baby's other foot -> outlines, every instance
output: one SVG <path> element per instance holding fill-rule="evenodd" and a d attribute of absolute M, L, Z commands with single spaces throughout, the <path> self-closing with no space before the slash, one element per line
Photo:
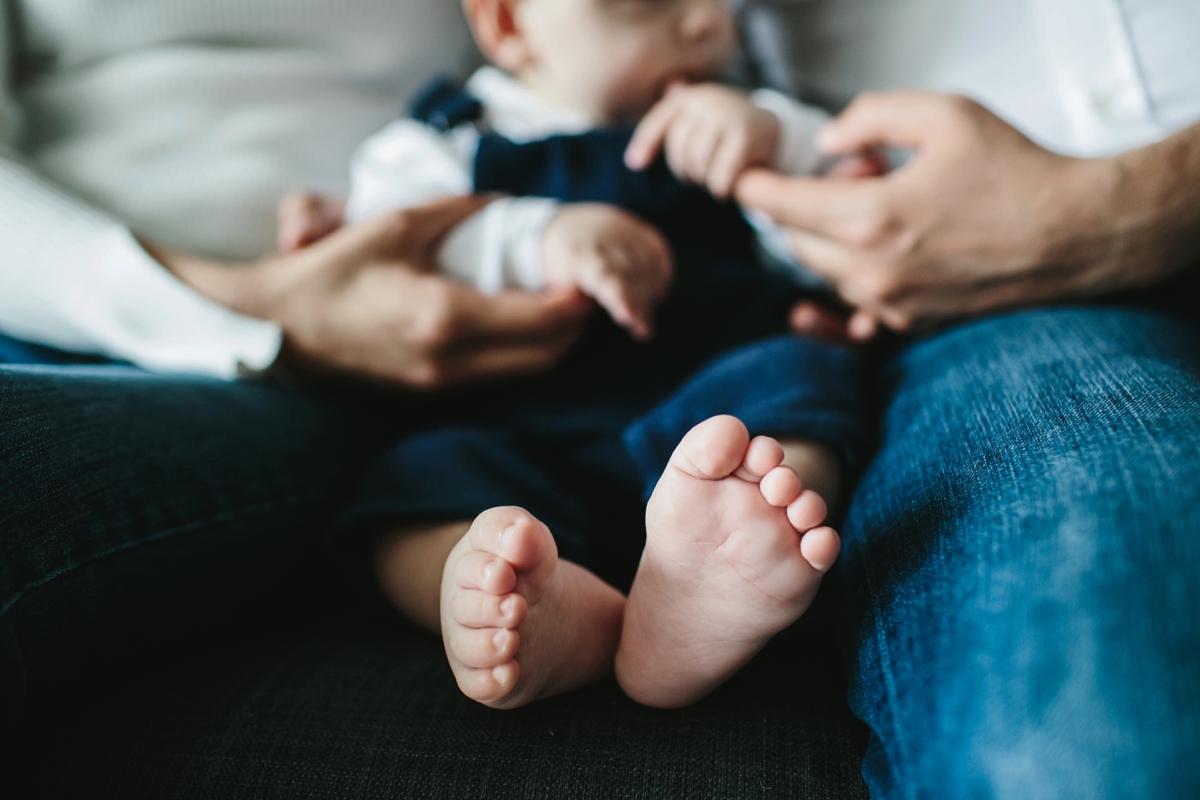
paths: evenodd
<path fill-rule="evenodd" d="M 745 426 L 732 416 L 710 418 L 689 432 L 677 448 L 647 508 L 647 544 L 626 608 L 616 667 L 617 679 L 630 698 L 647 705 L 666 708 L 692 704 L 733 675 L 775 635 L 800 617 L 813 601 L 821 580 L 837 558 L 841 541 L 830 527 L 818 527 L 826 518 L 826 503 L 814 492 L 804 490 L 794 471 L 781 465 L 785 453 L 777 441 L 763 436 L 751 441 Z"/>
<path fill-rule="evenodd" d="M 446 560 L 441 593 L 441 626 L 446 652 L 460 689 L 469 697 L 491 707 L 507 709 L 591 683 L 609 674 L 619 634 L 624 598 L 618 591 L 578 565 L 559 559 L 553 537 L 545 525 L 520 508 L 494 508 L 480 515 Z"/>

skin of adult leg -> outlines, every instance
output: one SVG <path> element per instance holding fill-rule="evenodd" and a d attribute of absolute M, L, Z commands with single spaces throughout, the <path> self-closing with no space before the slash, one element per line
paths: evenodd
<path fill-rule="evenodd" d="M 1009 314 L 967 325 L 914 344 L 894 361 L 881 451 L 867 470 L 848 509 L 838 587 L 851 682 L 850 705 L 873 731 L 863 773 L 875 798 L 1164 798 L 1200 797 L 1200 538 L 1200 331 L 1186 322 L 1149 312 L 1111 308 L 1066 308 Z"/>
<path fill-rule="evenodd" d="M 320 536 L 354 493 L 359 479 L 378 449 L 371 417 L 300 392 L 258 383 L 230 383 L 190 377 L 153 375 L 125 367 L 0 367 L 0 707 L 0 731 L 15 720 L 25 695 L 89 675 L 109 662 L 119 663 L 136 652 L 141 664 L 153 663 L 163 642 L 180 640 L 229 613 L 274 599 L 280 585 L 301 570 L 320 570 Z"/>

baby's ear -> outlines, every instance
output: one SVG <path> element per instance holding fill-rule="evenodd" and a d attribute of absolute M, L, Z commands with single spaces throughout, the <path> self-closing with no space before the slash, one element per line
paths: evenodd
<path fill-rule="evenodd" d="M 507 72 L 517 73 L 529 66 L 532 60 L 532 53 L 521 24 L 519 8 L 524 0 L 463 0 L 464 11 L 480 50 L 487 59 Z"/>

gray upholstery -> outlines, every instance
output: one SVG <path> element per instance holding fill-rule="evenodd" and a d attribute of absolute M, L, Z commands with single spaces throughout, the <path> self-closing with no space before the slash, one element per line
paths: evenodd
<path fill-rule="evenodd" d="M 464 699 L 457 691 L 437 639 L 387 621 L 364 620 L 361 614 L 335 614 L 267 635 L 253 633 L 172 658 L 149 658 L 134 670 L 64 692 L 30 706 L 16 738 L 0 754 L 0 773 L 17 782 L 16 798 L 317 798 L 721 798 L 768 797 L 849 799 L 867 796 L 858 773 L 867 736 L 845 707 L 844 686 L 831 641 L 821 630 L 788 632 L 728 686 L 694 708 L 673 712 L 652 711 L 627 701 L 612 682 L 513 712 L 493 712 Z"/>

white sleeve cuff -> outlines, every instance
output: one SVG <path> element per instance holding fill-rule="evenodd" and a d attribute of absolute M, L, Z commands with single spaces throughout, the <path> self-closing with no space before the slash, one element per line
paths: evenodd
<path fill-rule="evenodd" d="M 237 314 L 192 291 L 149 256 L 125 228 L 116 226 L 89 240 L 87 250 L 64 255 L 67 268 L 54 275 L 33 273 L 25 285 L 30 294 L 11 294 L 0 302 L 0 314 L 6 334 L 69 351 L 95 353 L 130 362 L 153 371 L 188 372 L 230 380 L 237 377 L 241 368 L 264 369 L 273 363 L 279 352 L 283 336 L 277 325 Z"/>
<path fill-rule="evenodd" d="M 225 379 L 236 379 L 241 369 L 260 370 L 269 367 L 278 356 L 283 336 L 277 324 L 238 314 L 194 292 L 149 256 L 127 230 L 117 229 L 97 242 L 90 258 L 82 260 L 82 269 L 95 278 L 86 284 L 78 283 L 63 287 L 63 303 L 77 325 L 87 331 L 90 338 L 101 343 L 106 355 L 127 360 L 151 370 L 199 373 Z"/>
<path fill-rule="evenodd" d="M 283 335 L 275 324 L 241 316 L 194 292 L 148 255 L 125 226 L 46 182 L 23 164 L 0 155 L 0 330 L 13 337 L 74 352 L 98 354 L 127 361 L 151 370 L 191 372 L 229 379 L 237 376 L 240 364 L 256 370 L 271 365 L 278 353 Z"/>
<path fill-rule="evenodd" d="M 775 115 L 780 124 L 780 138 L 774 165 L 776 171 L 789 175 L 810 175 L 820 164 L 822 157 L 815 143 L 816 134 L 830 118 L 828 113 L 820 109 L 805 105 L 782 93 L 767 89 L 759 89 L 750 96 L 754 105 Z"/>
<path fill-rule="evenodd" d="M 459 225 L 447 239 L 440 254 L 440 264 L 443 272 L 454 279 L 471 284 L 484 293 L 493 294 L 506 289 L 541 290 L 545 285 L 541 262 L 541 238 L 545 227 L 557 212 L 559 203 L 542 197 L 500 198 Z"/>

